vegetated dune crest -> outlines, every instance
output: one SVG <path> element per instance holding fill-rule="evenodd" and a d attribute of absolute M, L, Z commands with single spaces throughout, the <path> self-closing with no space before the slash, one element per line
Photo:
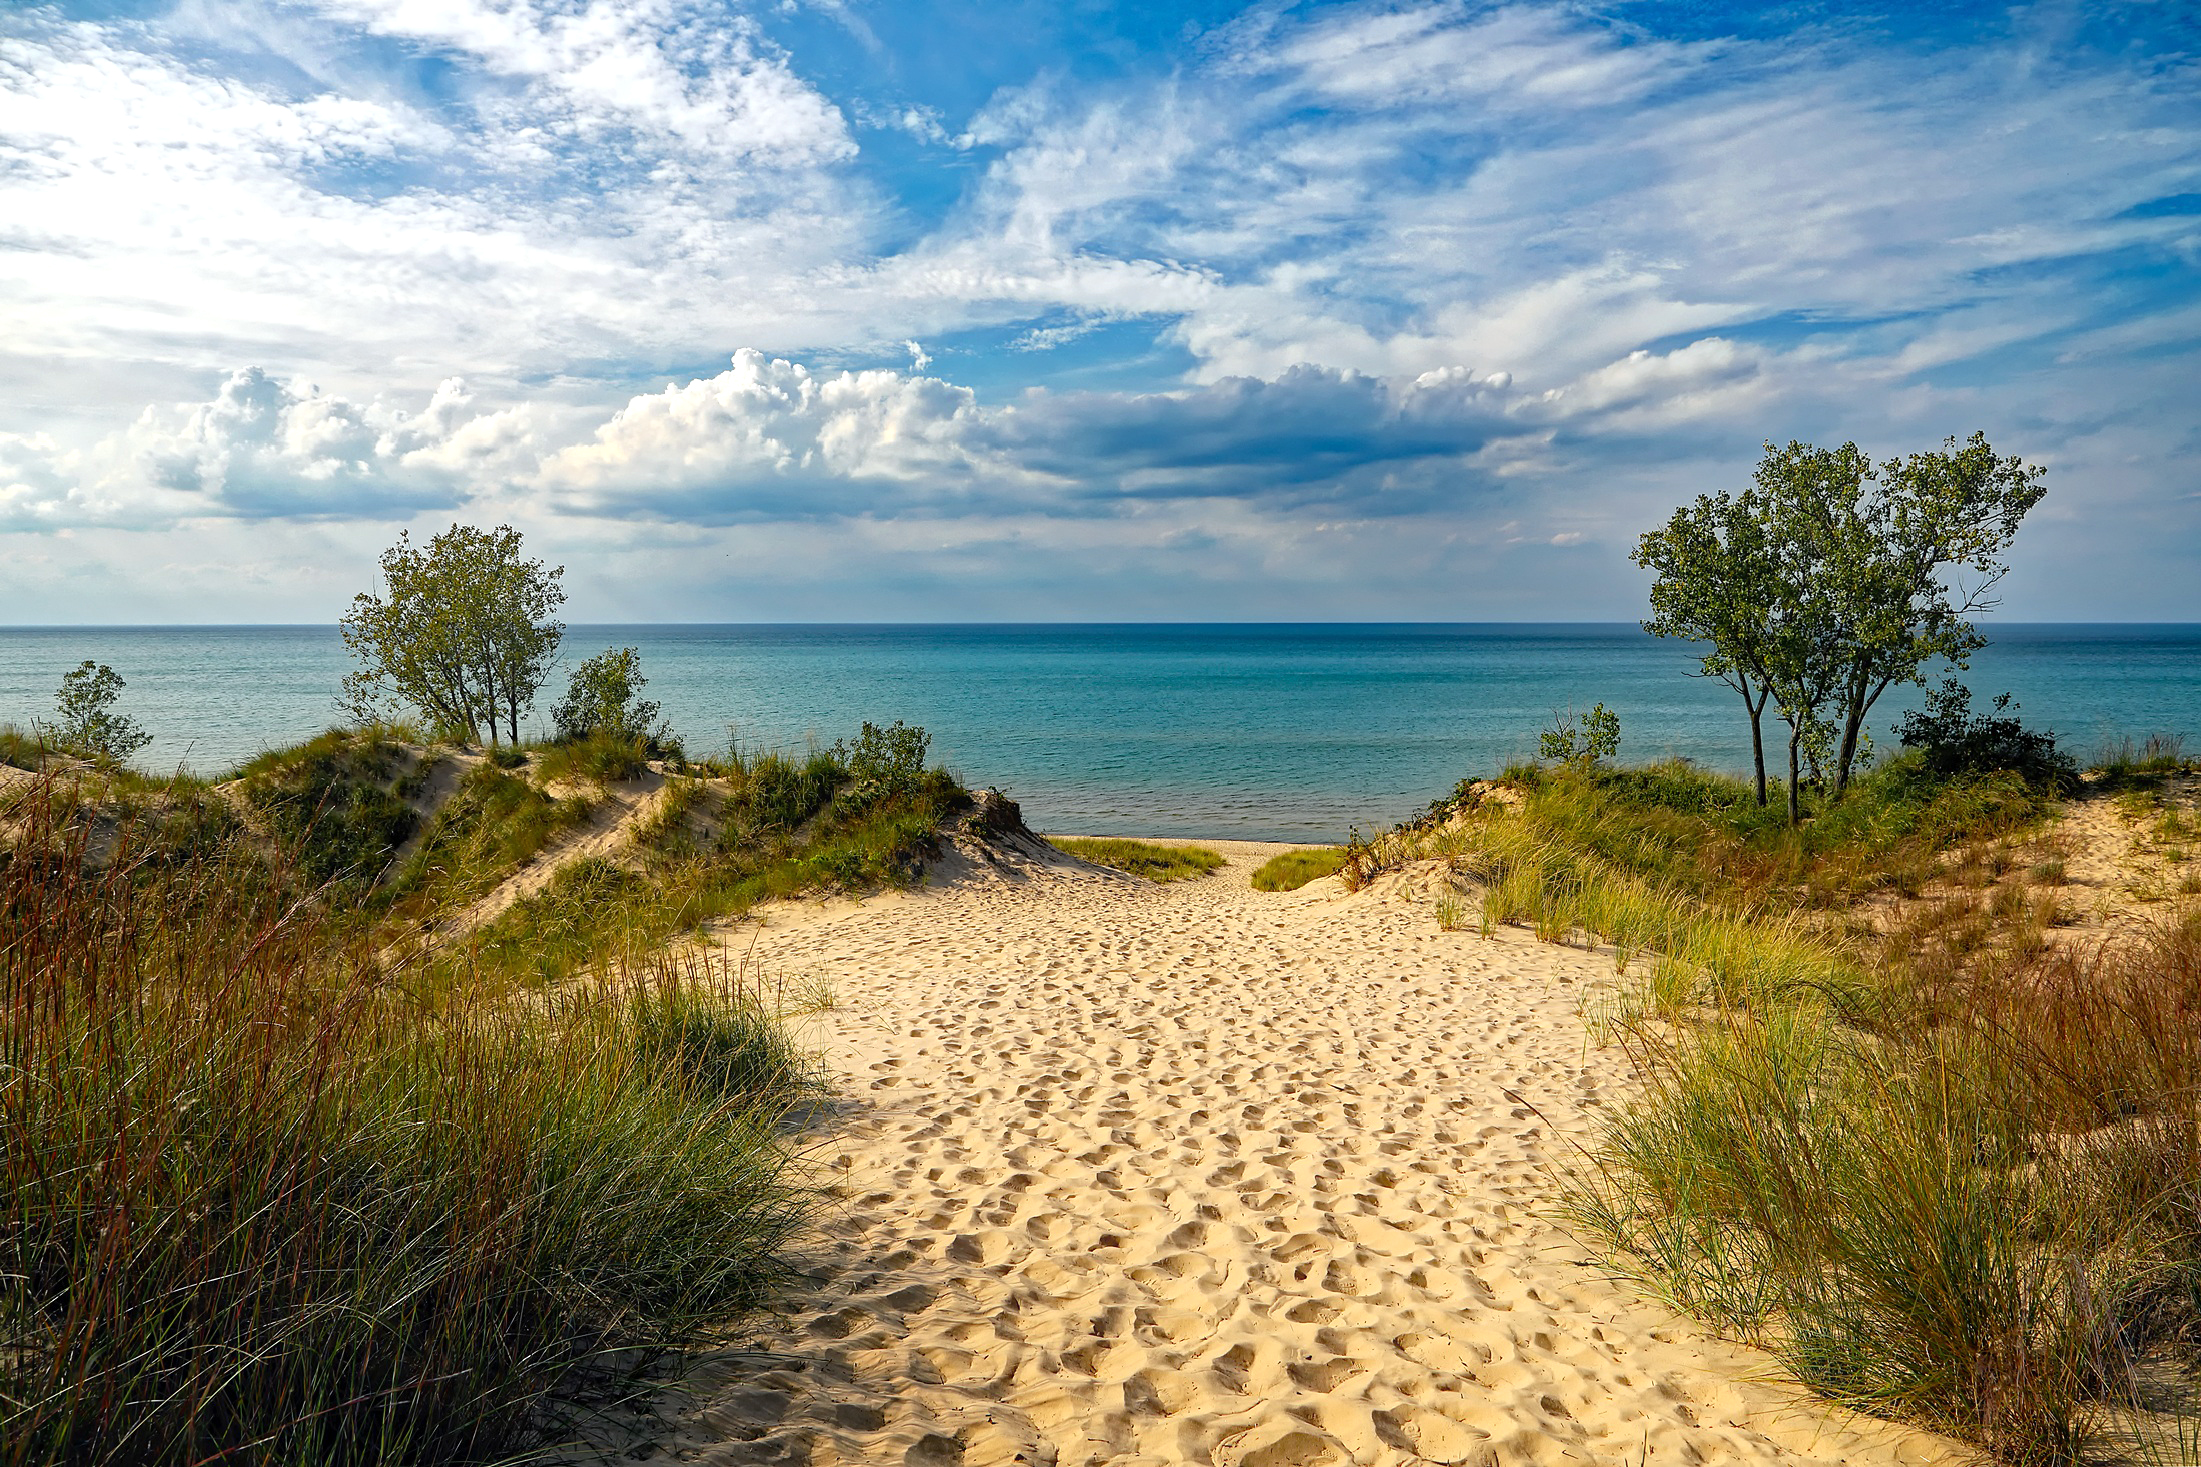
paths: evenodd
<path fill-rule="evenodd" d="M 1332 877 L 1285 895 L 1253 892 L 1247 873 L 1281 846 L 1201 841 L 1231 858 L 1214 876 L 1158 887 L 1009 841 L 947 854 L 923 893 L 776 909 L 738 938 L 761 967 L 835 994 L 815 1031 L 843 1094 L 817 1160 L 841 1200 L 816 1239 L 808 1286 L 777 1323 L 695 1363 L 684 1386 L 633 1417 L 596 1419 L 576 1460 L 849 1463 L 1302 1467 L 1344 1463 L 1925 1462 L 1962 1455 L 1937 1437 L 1833 1413 L 1772 1380 L 1770 1364 L 1622 1291 L 1547 1215 L 1552 1163 L 1627 1086 L 1624 1060 L 1587 1042 L 1580 1010 L 1615 981 L 1611 955 L 1537 943 L 1524 932 L 1440 932 L 1429 908 L 1441 871 L 1410 868 L 1352 896 Z"/>

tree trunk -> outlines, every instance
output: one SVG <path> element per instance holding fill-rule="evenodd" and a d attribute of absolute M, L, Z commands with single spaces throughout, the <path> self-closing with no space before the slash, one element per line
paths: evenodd
<path fill-rule="evenodd" d="M 1768 696 L 1762 691 L 1754 703 L 1745 695 L 1746 706 L 1749 711 L 1753 748 L 1756 805 L 1763 809 L 1768 803 L 1766 767 L 1762 735 L 1762 712 Z"/>
<path fill-rule="evenodd" d="M 1860 733 L 1868 704 L 1865 694 L 1865 684 L 1860 680 L 1847 690 L 1844 729 L 1838 752 L 1833 797 L 1838 801 L 1843 797 L 1849 782 Z"/>
<path fill-rule="evenodd" d="M 1788 823 L 1792 828 L 1800 825 L 1799 787 L 1799 746 L 1802 735 L 1802 724 L 1793 725 L 1788 744 L 1788 772 L 1787 793 Z"/>

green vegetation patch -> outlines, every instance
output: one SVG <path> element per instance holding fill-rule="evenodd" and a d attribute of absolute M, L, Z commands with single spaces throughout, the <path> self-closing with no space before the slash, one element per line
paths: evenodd
<path fill-rule="evenodd" d="M 417 908 L 459 904 L 479 898 L 538 854 L 561 834 L 585 823 L 592 806 L 586 798 L 558 798 L 488 760 L 467 771 L 450 797 L 437 810 L 413 853 L 390 883 L 391 895 Z"/>
<path fill-rule="evenodd" d="M 2201 918 L 2101 951 L 2044 942 L 2058 902 L 2024 880 L 2048 795 L 2013 772 L 1937 778 L 1917 752 L 1858 776 L 1843 799 L 1815 795 L 1799 828 L 1757 805 L 1752 787 L 1684 765 L 1513 771 L 1507 799 L 1461 797 L 1451 815 L 1359 846 L 1364 864 L 1439 858 L 1482 885 L 1482 928 L 1521 921 L 1547 941 L 1609 940 L 1629 978 L 1592 1015 L 1642 1066 L 1644 1090 L 1603 1119 L 1569 1185 L 1574 1226 L 1650 1292 L 1777 1356 L 1805 1385 L 1837 1402 L 1963 1436 L 2011 1464 L 2090 1461 L 2104 1430 L 2142 1399 L 2152 1371 L 2201 1365 L 2192 1325 L 2201 1282 L 2201 1004 Z"/>
<path fill-rule="evenodd" d="M 1257 890 L 1272 892 L 1286 892 L 1298 889 L 1312 881 L 1338 873 L 1347 856 L 1343 848 L 1325 847 L 1290 851 L 1271 858 L 1253 873 L 1250 884 Z"/>
<path fill-rule="evenodd" d="M 1050 842 L 1059 849 L 1084 861 L 1116 869 L 1160 884 L 1207 875 L 1225 865 L 1225 858 L 1210 849 L 1192 846 L 1166 846 L 1136 840 L 1116 838 L 1063 838 Z"/>
<path fill-rule="evenodd" d="M 0 913 L 23 915 L 0 946 L 0 1110 L 0 1457 L 24 1467 L 249 1460 L 368 1467 L 512 1460 L 536 1445 L 559 1392 L 677 1347 L 768 1295 L 785 1272 L 779 1251 L 811 1210 L 778 1123 L 815 1085 L 768 1004 L 736 975 L 656 964 L 581 991 L 515 1004 L 462 985 L 429 1006 L 389 985 L 371 946 L 327 904 L 305 904 L 218 863 L 145 862 L 127 843 L 99 867 L 85 863 L 82 831 L 49 790 L 16 805 L 16 843 L 0 865 Z"/>
<path fill-rule="evenodd" d="M 241 768 L 244 799 L 282 843 L 299 876 L 312 886 L 341 881 L 366 885 L 379 880 L 395 852 L 417 826 L 417 814 L 392 788 L 406 757 L 401 747 L 378 729 L 362 731 L 332 730 L 297 748 L 264 755 Z"/>
<path fill-rule="evenodd" d="M 733 754 L 694 766 L 699 776 L 673 778 L 654 817 L 642 829 L 628 864 L 596 857 L 565 866 L 544 889 L 515 903 L 476 936 L 466 955 L 450 960 L 476 975 L 527 985 L 552 985 L 584 969 L 640 960 L 679 934 L 719 919 L 741 915 L 760 902 L 822 891 L 856 891 L 914 885 L 938 847 L 939 828 L 970 799 L 953 777 L 921 766 L 923 730 L 906 730 L 896 745 L 900 766 L 863 760 L 864 743 L 794 756 Z M 715 839 L 699 835 L 696 821 L 709 803 L 720 823 Z M 705 778 L 719 785 L 707 796 Z"/>

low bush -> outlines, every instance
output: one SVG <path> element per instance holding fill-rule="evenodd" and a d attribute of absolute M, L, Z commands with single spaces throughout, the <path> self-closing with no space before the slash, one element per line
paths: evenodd
<path fill-rule="evenodd" d="M 1311 881 L 1337 873 L 1345 861 L 1345 851 L 1335 846 L 1285 852 L 1271 858 L 1251 875 L 1251 884 L 1257 891 L 1286 892 L 1298 889 Z"/>
<path fill-rule="evenodd" d="M 1198 846 L 1166 846 L 1135 840 L 1115 838 L 1062 838 L 1051 840 L 1057 848 L 1080 859 L 1161 883 L 1200 877 L 1219 869 L 1226 862 L 1220 854 Z"/>
<path fill-rule="evenodd" d="M 1919 751 L 1924 772 L 1937 778 L 2011 771 L 2034 786 L 2066 792 L 2077 787 L 2077 763 L 2057 748 L 2054 732 L 2025 728 L 2007 694 L 1996 697 L 1992 713 L 1973 714 L 1969 689 L 1953 676 L 1926 695 L 1925 708 L 1906 713 L 1898 729 L 1901 744 Z"/>

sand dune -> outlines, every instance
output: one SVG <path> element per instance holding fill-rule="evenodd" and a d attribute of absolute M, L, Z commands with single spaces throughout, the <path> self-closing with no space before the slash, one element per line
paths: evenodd
<path fill-rule="evenodd" d="M 707 1356 L 653 1418 L 598 1425 L 605 1457 L 633 1461 L 949 1464 L 1446 1464 L 1928 1461 L 1956 1455 L 1935 1438 L 1827 1412 L 1768 1381 L 1764 1357 L 1714 1340 L 1607 1282 L 1543 1209 L 1551 1198 L 1546 1164 L 1626 1082 L 1619 1056 L 1590 1046 L 1577 1010 L 1582 993 L 1613 978 L 1610 958 L 1504 934 L 1444 933 L 1406 887 L 1346 897 L 1332 880 L 1286 896 L 1251 891 L 1247 871 L 1273 848 L 1224 845 L 1234 864 L 1210 878 L 1163 888 L 1064 862 L 955 863 L 934 891 L 768 923 L 754 952 L 773 971 L 828 980 L 840 1003 L 820 1032 L 844 1096 L 820 1159 L 842 1189 L 791 1315 L 742 1348 Z"/>

